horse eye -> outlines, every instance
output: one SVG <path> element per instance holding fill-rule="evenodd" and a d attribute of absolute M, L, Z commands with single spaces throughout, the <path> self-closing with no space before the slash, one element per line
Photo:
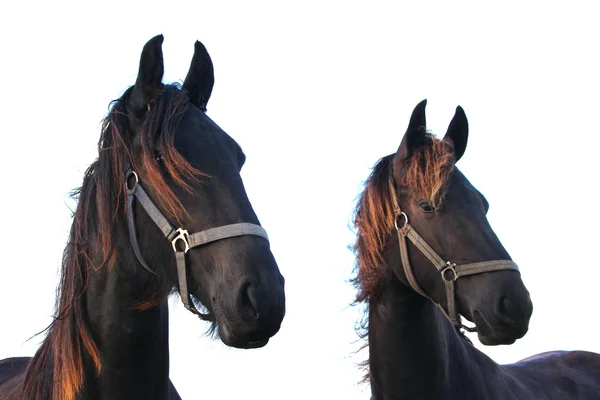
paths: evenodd
<path fill-rule="evenodd" d="M 424 200 L 420 200 L 422 201 L 419 201 L 418 205 L 420 209 L 423 213 L 427 213 L 427 214 L 435 212 L 435 208 L 428 202 Z"/>
<path fill-rule="evenodd" d="M 164 163 L 164 161 L 162 155 L 158 154 L 157 153 L 155 160 L 157 164 L 162 166 Z"/>

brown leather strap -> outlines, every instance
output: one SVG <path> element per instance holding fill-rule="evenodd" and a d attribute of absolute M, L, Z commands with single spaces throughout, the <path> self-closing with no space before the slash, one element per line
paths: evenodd
<path fill-rule="evenodd" d="M 183 251 L 177 251 L 175 253 L 177 269 L 179 284 L 179 289 L 180 297 L 185 308 L 191 312 L 197 315 L 202 319 L 206 319 L 206 316 L 198 311 L 194 305 L 191 299 L 188 288 L 187 275 L 186 271 L 185 252 Z"/>
<path fill-rule="evenodd" d="M 455 298 L 455 288 L 454 281 L 445 280 L 446 295 L 448 312 L 446 316 L 450 321 L 453 325 L 457 326 L 458 325 L 462 325 L 458 311 L 457 313 Z"/>
<path fill-rule="evenodd" d="M 405 225 L 401 230 L 404 235 L 426 256 L 435 267 L 440 272 L 446 267 L 446 263 L 427 243 L 412 227 L 412 226 L 407 223 Z"/>
<path fill-rule="evenodd" d="M 180 296 L 184 307 L 204 320 L 210 319 L 208 315 L 197 310 L 192 301 L 188 288 L 186 261 L 185 255 L 190 249 L 220 240 L 233 237 L 249 235 L 261 237 L 268 241 L 268 235 L 262 226 L 250 223 L 236 223 L 213 228 L 190 235 L 184 228 L 175 229 L 150 198 L 141 185 L 137 174 L 129 168 L 125 175 L 125 184 L 128 196 L 127 202 L 128 226 L 131 246 L 140 264 L 151 273 L 155 274 L 145 261 L 141 253 L 137 238 L 133 207 L 135 198 L 171 243 L 175 254 L 177 269 Z M 132 186 L 127 185 L 131 179 Z"/>
<path fill-rule="evenodd" d="M 398 237 L 400 246 L 401 262 L 404 268 L 405 274 L 408 281 L 411 287 L 418 293 L 422 296 L 430 300 L 435 303 L 435 301 L 426 294 L 420 287 L 417 282 L 411 267 L 409 259 L 408 254 L 406 239 L 401 230 L 398 230 Z"/>
<path fill-rule="evenodd" d="M 511 260 L 497 260 L 472 263 L 457 266 L 456 264 L 449 261 L 444 261 L 435 251 L 414 229 L 409 223 L 407 215 L 401 211 L 392 179 L 389 179 L 389 185 L 390 195 L 396 216 L 396 226 L 401 256 L 401 261 L 408 283 L 417 293 L 433 302 L 453 325 L 471 332 L 476 329 L 467 327 L 461 323 L 460 316 L 456 308 L 455 289 L 455 281 L 460 277 L 500 270 L 513 270 L 519 272 L 518 266 Z M 406 239 L 410 240 L 426 257 L 440 273 L 445 285 L 447 310 L 428 295 L 419 285 L 412 270 L 409 257 Z M 403 227 L 398 227 L 399 218 L 405 219 Z"/>
<path fill-rule="evenodd" d="M 509 260 L 497 260 L 493 261 L 488 261 L 461 265 L 456 267 L 457 277 L 458 278 L 465 276 L 493 271 L 506 270 L 514 270 L 519 271 L 518 266 L 513 261 Z"/>

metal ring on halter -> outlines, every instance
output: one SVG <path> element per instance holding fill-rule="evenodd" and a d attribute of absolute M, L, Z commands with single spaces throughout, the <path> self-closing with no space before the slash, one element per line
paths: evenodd
<path fill-rule="evenodd" d="M 459 276 L 456 270 L 456 264 L 448 261 L 446 264 L 447 265 L 444 269 L 440 271 L 442 277 L 444 281 L 450 282 L 451 281 L 453 282 L 457 280 Z M 446 271 L 448 271 L 448 270 L 452 271 L 453 275 L 451 279 L 447 279 L 446 275 Z"/>
<path fill-rule="evenodd" d="M 130 192 L 134 190 L 136 186 L 139 182 L 139 180 L 138 176 L 135 171 L 131 170 L 126 176 L 125 182 L 126 190 Z M 135 179 L 135 184 L 130 188 L 128 184 L 129 178 L 133 175 Z"/>
<path fill-rule="evenodd" d="M 176 253 L 180 251 L 177 247 L 177 242 L 178 240 L 182 240 L 184 244 L 184 247 L 183 252 L 186 253 L 188 252 L 190 248 L 189 241 L 189 234 L 187 230 L 180 228 L 179 228 L 175 231 L 179 234 L 171 241 L 174 250 Z"/>
<path fill-rule="evenodd" d="M 403 212 L 401 212 L 397 214 L 395 220 L 395 226 L 396 230 L 397 230 L 401 229 L 398 227 L 398 220 L 400 217 L 404 217 L 404 226 L 408 225 L 408 216 Z"/>

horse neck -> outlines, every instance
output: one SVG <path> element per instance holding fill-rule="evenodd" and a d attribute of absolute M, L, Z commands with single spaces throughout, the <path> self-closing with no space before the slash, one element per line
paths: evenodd
<path fill-rule="evenodd" d="M 84 358 L 85 382 L 80 398 L 109 399 L 125 399 L 132 398 L 163 399 L 167 398 L 169 383 L 168 308 L 166 296 L 156 304 L 138 301 L 140 294 L 134 276 L 114 272 L 119 270 L 120 265 L 115 265 L 109 272 L 91 275 L 85 298 L 85 304 L 90 329 L 98 347 L 102 362 L 101 372 L 98 376 L 90 357 Z M 149 273 L 145 271 L 137 270 L 138 280 L 144 280 L 140 275 Z"/>
<path fill-rule="evenodd" d="M 497 367 L 494 362 L 460 337 L 436 306 L 411 290 L 394 278 L 385 280 L 381 291 L 376 300 L 371 300 L 369 304 L 369 373 L 373 400 L 386 399 L 476 399 L 483 389 L 478 387 L 477 382 L 484 382 L 477 376 Z"/>
<path fill-rule="evenodd" d="M 148 273 L 133 269 L 118 262 L 109 269 L 101 269 L 91 274 L 83 294 L 73 299 L 72 311 L 55 321 L 42 345 L 31 362 L 26 379 L 30 384 L 26 386 L 26 394 L 33 399 L 56 398 L 60 400 L 85 399 L 167 399 L 169 387 L 168 307 L 166 294 L 151 302 L 140 302 L 148 288 L 154 286 L 141 274 Z M 84 345 L 91 339 L 95 345 L 101 365 L 99 374 L 91 354 Z M 56 354 L 81 354 L 80 363 L 74 357 L 65 359 L 57 365 Z M 81 374 L 83 378 L 80 389 L 76 394 L 66 387 L 74 387 L 75 377 Z"/>

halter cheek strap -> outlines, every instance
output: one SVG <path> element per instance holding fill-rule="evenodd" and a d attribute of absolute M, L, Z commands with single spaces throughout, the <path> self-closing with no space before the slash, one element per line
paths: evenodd
<path fill-rule="evenodd" d="M 397 196 L 392 179 L 389 180 L 389 188 L 396 216 L 395 225 L 398 237 L 401 256 L 401 262 L 409 285 L 418 293 L 438 306 L 447 319 L 455 326 L 474 333 L 475 329 L 463 325 L 456 307 L 455 292 L 455 283 L 460 277 L 502 270 L 513 270 L 519 272 L 517 264 L 510 260 L 496 260 L 458 265 L 450 261 L 444 261 L 414 229 L 409 223 L 408 217 L 399 207 Z M 434 266 L 440 274 L 446 288 L 447 310 L 425 293 L 416 281 L 410 262 L 408 254 L 407 239 L 411 241 Z M 398 227 L 398 221 L 401 217 L 404 221 L 403 227 Z"/>
<path fill-rule="evenodd" d="M 136 231 L 133 208 L 135 198 L 159 228 L 172 245 L 176 260 L 180 294 L 184 307 L 206 321 L 209 316 L 198 311 L 191 300 L 187 285 L 186 254 L 190 249 L 220 240 L 233 237 L 249 235 L 261 237 L 268 241 L 268 236 L 266 232 L 261 226 L 250 223 L 239 223 L 226 225 L 198 232 L 191 235 L 183 228 L 174 228 L 168 220 L 156 206 L 139 183 L 138 175 L 132 169 L 126 173 L 125 182 L 127 193 L 127 220 L 130 242 L 135 255 L 142 266 L 151 273 L 156 275 L 144 260 L 139 247 Z M 128 182 L 132 176 L 136 180 L 130 188 Z"/>

